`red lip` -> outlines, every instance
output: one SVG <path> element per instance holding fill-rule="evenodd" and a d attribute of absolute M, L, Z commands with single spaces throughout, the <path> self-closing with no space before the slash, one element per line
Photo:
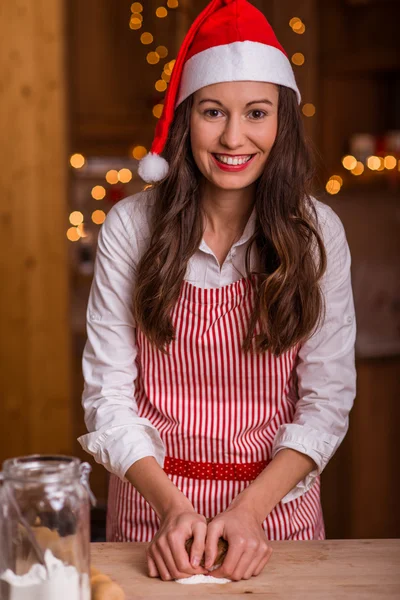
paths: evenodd
<path fill-rule="evenodd" d="M 212 159 L 213 157 L 214 162 L 222 171 L 229 172 L 237 172 L 245 170 L 253 161 L 256 155 L 253 155 L 251 159 L 247 162 L 241 165 L 229 165 L 219 162 L 216 157 L 212 154 Z"/>

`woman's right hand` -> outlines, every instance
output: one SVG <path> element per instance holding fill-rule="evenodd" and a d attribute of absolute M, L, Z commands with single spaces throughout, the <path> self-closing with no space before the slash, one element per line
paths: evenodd
<path fill-rule="evenodd" d="M 205 542 L 207 531 L 207 523 L 205 517 L 195 512 L 194 507 L 189 503 L 182 506 L 176 506 L 167 511 L 160 520 L 160 527 L 149 546 L 147 552 L 147 560 L 149 576 L 154 577 L 160 576 L 162 580 L 166 581 L 181 578 L 185 578 L 199 574 L 209 575 L 209 570 L 199 566 L 195 567 L 190 562 L 196 556 L 199 564 L 205 549 Z M 190 558 L 185 548 L 185 542 L 192 537 L 194 538 Z"/>

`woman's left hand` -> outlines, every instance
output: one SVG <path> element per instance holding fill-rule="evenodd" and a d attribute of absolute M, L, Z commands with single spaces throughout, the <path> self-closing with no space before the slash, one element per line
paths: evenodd
<path fill-rule="evenodd" d="M 254 513 L 241 507 L 237 508 L 229 508 L 215 517 L 208 525 L 205 549 L 205 567 L 209 568 L 214 562 L 217 552 L 217 545 L 219 537 L 223 537 L 228 543 L 228 550 L 222 566 L 209 573 L 214 577 L 224 577 L 237 581 L 259 575 L 267 563 L 273 551 L 267 542 L 266 534 Z"/>

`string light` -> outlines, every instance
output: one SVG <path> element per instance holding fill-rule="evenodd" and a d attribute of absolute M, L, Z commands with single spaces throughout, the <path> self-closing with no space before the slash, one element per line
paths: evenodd
<path fill-rule="evenodd" d="M 167 6 L 172 9 L 178 8 L 179 4 L 178 0 L 168 0 L 167 2 Z"/>
<path fill-rule="evenodd" d="M 356 176 L 358 176 L 362 174 L 364 172 L 365 168 L 363 163 L 359 161 L 357 161 L 357 163 L 355 167 L 351 170 L 351 173 Z"/>
<path fill-rule="evenodd" d="M 83 222 L 84 218 L 83 214 L 79 211 L 75 211 L 71 213 L 69 217 L 69 220 L 71 224 L 77 226 L 81 224 Z"/>
<path fill-rule="evenodd" d="M 141 160 L 147 153 L 147 149 L 143 146 L 137 146 L 133 148 L 132 153 L 133 158 L 137 160 Z"/>
<path fill-rule="evenodd" d="M 314 116 L 316 112 L 316 109 L 314 105 L 310 103 L 304 104 L 302 111 L 305 116 L 310 117 Z"/>
<path fill-rule="evenodd" d="M 326 185 L 326 190 L 329 194 L 334 195 L 338 193 L 340 191 L 341 187 L 340 182 L 335 179 L 330 178 Z"/>
<path fill-rule="evenodd" d="M 369 156 L 367 160 L 367 165 L 370 170 L 378 170 L 380 166 L 381 163 L 379 158 L 376 156 Z"/>
<path fill-rule="evenodd" d="M 302 66 L 305 62 L 305 58 L 303 54 L 301 53 L 295 53 L 292 57 L 292 62 L 296 65 L 298 66 Z"/>
<path fill-rule="evenodd" d="M 112 185 L 118 183 L 118 171 L 113 169 L 114 170 L 109 170 L 106 174 L 105 178 L 108 183 Z"/>
<path fill-rule="evenodd" d="M 128 183 L 132 178 L 132 173 L 129 169 L 125 168 L 122 168 L 118 173 L 118 178 L 121 183 Z"/>
<path fill-rule="evenodd" d="M 156 52 L 160 57 L 161 58 L 166 58 L 168 55 L 168 49 L 164 46 L 159 46 L 156 48 Z"/>
<path fill-rule="evenodd" d="M 153 114 L 156 118 L 160 118 L 162 114 L 164 106 L 162 105 L 164 104 L 157 104 L 153 109 Z"/>
<path fill-rule="evenodd" d="M 297 17 L 293 17 L 289 22 L 289 26 L 293 29 L 294 26 L 298 23 L 302 23 L 301 19 Z"/>
<path fill-rule="evenodd" d="M 160 92 L 164 92 L 167 88 L 167 82 L 162 79 L 156 82 L 155 85 L 156 90 Z"/>
<path fill-rule="evenodd" d="M 343 180 L 341 176 L 337 175 L 332 175 L 330 178 L 330 180 L 337 181 L 340 185 L 341 187 L 343 184 Z"/>
<path fill-rule="evenodd" d="M 357 164 L 357 160 L 354 156 L 348 155 L 344 157 L 343 156 L 342 163 L 344 168 L 351 171 L 352 170 L 356 168 Z"/>
<path fill-rule="evenodd" d="M 92 197 L 96 200 L 101 200 L 105 197 L 106 193 L 105 187 L 98 185 L 94 187 L 93 188 L 91 192 Z"/>
<path fill-rule="evenodd" d="M 302 22 L 300 18 L 299 20 L 295 22 L 292 26 L 292 30 L 296 33 L 301 35 L 302 33 L 303 35 L 306 29 L 306 28 L 303 22 Z"/>
<path fill-rule="evenodd" d="M 86 232 L 84 223 L 80 223 L 76 228 L 80 237 L 84 238 L 87 237 L 87 233 Z"/>
<path fill-rule="evenodd" d="M 131 6 L 131 12 L 134 13 L 140 13 L 143 11 L 143 7 L 141 3 L 137 2 L 134 2 Z"/>
<path fill-rule="evenodd" d="M 78 153 L 74 153 L 70 158 L 70 163 L 72 167 L 77 169 L 82 168 L 85 164 L 85 159 L 83 155 Z"/>
<path fill-rule="evenodd" d="M 66 235 L 67 235 L 68 240 L 75 242 L 79 240 L 81 236 L 80 235 L 76 227 L 70 227 L 67 231 Z"/>
<path fill-rule="evenodd" d="M 384 160 L 384 165 L 386 169 L 390 170 L 395 169 L 397 162 L 396 158 L 394 156 L 388 155 L 390 156 L 386 156 Z"/>
<path fill-rule="evenodd" d="M 142 44 L 147 45 L 151 44 L 153 42 L 154 38 L 152 34 L 148 32 L 144 32 L 141 36 L 140 41 L 141 39 Z"/>
<path fill-rule="evenodd" d="M 158 7 L 156 11 L 156 16 L 160 18 L 165 18 L 168 14 L 168 12 L 166 8 L 164 7 Z"/>
<path fill-rule="evenodd" d="M 147 62 L 150 64 L 157 64 L 160 60 L 160 59 L 159 55 L 155 52 L 149 52 L 147 55 Z"/>
<path fill-rule="evenodd" d="M 142 26 L 142 20 L 140 19 L 139 18 L 137 14 L 136 15 L 131 17 L 129 24 L 129 27 L 133 30 L 137 30 L 141 28 Z"/>
<path fill-rule="evenodd" d="M 91 218 L 94 223 L 98 225 L 102 224 L 105 220 L 106 219 L 106 215 L 104 211 L 100 210 L 97 210 L 93 212 Z"/>

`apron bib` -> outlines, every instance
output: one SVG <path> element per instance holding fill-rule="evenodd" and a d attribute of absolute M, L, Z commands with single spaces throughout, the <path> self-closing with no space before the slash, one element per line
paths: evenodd
<path fill-rule="evenodd" d="M 299 346 L 277 357 L 268 352 L 261 354 L 244 353 L 241 349 L 254 303 L 254 292 L 248 279 L 244 278 L 223 288 L 201 289 L 184 280 L 179 297 L 171 315 L 176 337 L 169 347 L 169 354 L 165 355 L 151 345 L 141 331 L 137 329 L 137 376 L 135 393 L 139 416 L 147 419 L 158 429 L 166 450 L 164 470 L 172 481 L 192 503 L 196 511 L 209 519 L 224 511 L 235 497 L 252 482 L 271 460 L 273 442 L 280 425 L 292 422 L 298 397 L 292 377 Z M 107 521 L 107 541 L 151 541 L 158 529 L 160 520 L 148 503 L 131 484 L 111 474 L 109 491 Z M 263 522 L 263 527 L 269 540 L 301 540 L 326 539 L 320 497 L 320 477 L 317 477 L 311 489 L 300 497 L 285 504 L 279 503 Z"/>

